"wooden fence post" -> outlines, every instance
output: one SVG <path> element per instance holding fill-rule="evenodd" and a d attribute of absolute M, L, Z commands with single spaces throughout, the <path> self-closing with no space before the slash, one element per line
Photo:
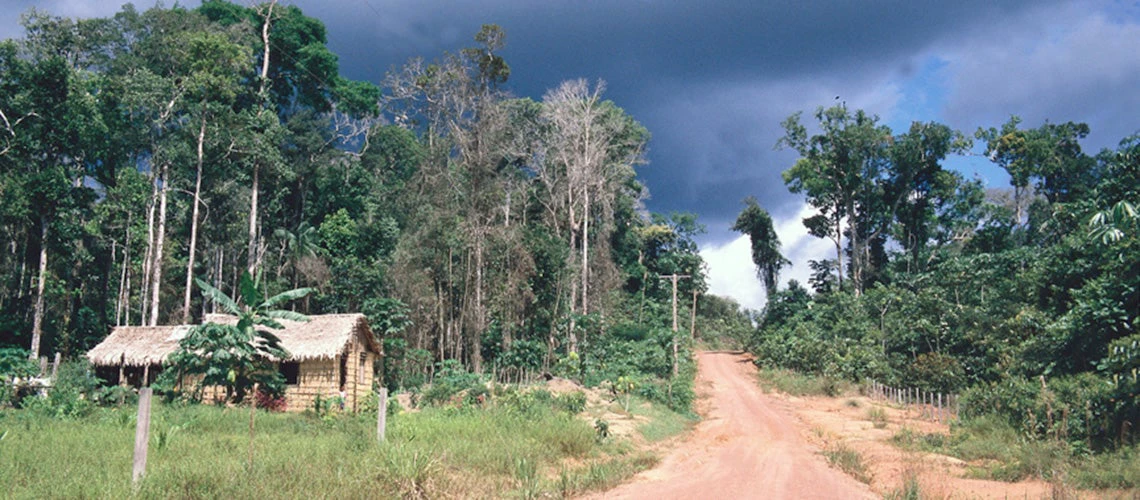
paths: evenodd
<path fill-rule="evenodd" d="M 388 399 L 388 388 L 381 388 L 378 395 L 379 399 L 378 403 L 377 432 L 378 441 L 382 443 L 386 441 L 386 418 Z"/>
<path fill-rule="evenodd" d="M 136 430 L 132 477 L 132 483 L 137 487 L 139 481 L 145 473 L 147 459 L 152 389 L 148 388 L 142 388 L 139 393 L 139 401 Z"/>
<path fill-rule="evenodd" d="M 252 472 L 254 463 L 255 428 L 255 421 L 257 400 L 257 396 L 259 389 L 259 383 L 254 383 L 252 392 L 250 396 L 249 436 L 248 459 L 248 471 Z"/>

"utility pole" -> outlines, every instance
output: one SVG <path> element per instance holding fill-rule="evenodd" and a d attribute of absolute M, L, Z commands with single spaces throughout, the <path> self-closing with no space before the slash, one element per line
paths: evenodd
<path fill-rule="evenodd" d="M 678 342 L 677 338 L 678 326 L 677 296 L 678 286 L 678 280 L 691 278 L 691 275 L 679 275 L 675 274 L 658 277 L 661 279 L 672 279 L 672 322 L 673 336 L 672 340 L 673 360 L 673 375 L 677 376 L 679 372 L 678 357 Z"/>
<path fill-rule="evenodd" d="M 690 338 L 695 339 L 695 318 L 697 310 L 697 300 L 698 292 L 697 287 L 694 286 L 692 291 L 693 297 L 690 320 Z"/>

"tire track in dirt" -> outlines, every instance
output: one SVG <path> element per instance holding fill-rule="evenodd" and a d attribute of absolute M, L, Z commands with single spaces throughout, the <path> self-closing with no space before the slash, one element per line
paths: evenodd
<path fill-rule="evenodd" d="M 801 436 L 801 425 L 794 416 L 778 409 L 757 384 L 755 367 L 745 355 L 726 352 L 700 352 L 697 357 L 698 365 L 697 388 L 701 401 L 703 419 L 689 436 L 667 455 L 657 467 L 639 474 L 628 483 L 590 498 L 734 498 L 799 499 L 812 498 L 837 499 L 876 498 L 868 486 L 828 466 L 823 458 Z"/>

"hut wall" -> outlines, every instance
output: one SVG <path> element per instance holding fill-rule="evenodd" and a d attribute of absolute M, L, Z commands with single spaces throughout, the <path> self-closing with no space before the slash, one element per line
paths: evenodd
<path fill-rule="evenodd" d="M 361 339 L 361 335 L 366 333 L 358 330 L 353 336 L 346 349 L 346 391 L 347 395 L 346 408 L 355 411 L 359 411 L 372 390 L 373 380 L 373 370 L 375 355 L 367 350 L 365 342 Z"/>
<path fill-rule="evenodd" d="M 333 359 L 318 359 L 301 362 L 299 368 L 298 383 L 294 385 L 286 385 L 286 393 L 287 411 L 302 411 L 313 408 L 314 402 L 318 395 L 323 399 L 339 396 L 338 377 L 337 371 L 339 359 Z"/>

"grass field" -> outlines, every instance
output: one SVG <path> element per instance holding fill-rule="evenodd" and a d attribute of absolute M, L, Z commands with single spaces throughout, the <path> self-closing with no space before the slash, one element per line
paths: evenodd
<path fill-rule="evenodd" d="M 584 419 L 550 407 L 431 408 L 389 417 L 387 443 L 378 444 L 375 434 L 375 417 L 345 415 L 321 418 L 314 415 L 257 412 L 250 467 L 249 409 L 202 406 L 171 406 L 156 404 L 152 416 L 148 472 L 135 492 L 130 481 L 135 422 L 134 407 L 99 409 L 86 417 L 72 419 L 45 417 L 31 411 L 0 409 L 0 495 L 13 498 L 74 497 L 121 498 L 125 497 L 242 498 L 256 497 L 435 498 L 441 497 L 566 496 L 611 486 L 656 462 L 655 457 L 627 440 L 597 439 L 595 428 Z M 666 413 L 658 417 L 676 421 L 685 417 Z M 653 440 L 668 432 L 653 427 Z M 686 427 L 668 424 L 669 431 L 680 432 Z"/>

